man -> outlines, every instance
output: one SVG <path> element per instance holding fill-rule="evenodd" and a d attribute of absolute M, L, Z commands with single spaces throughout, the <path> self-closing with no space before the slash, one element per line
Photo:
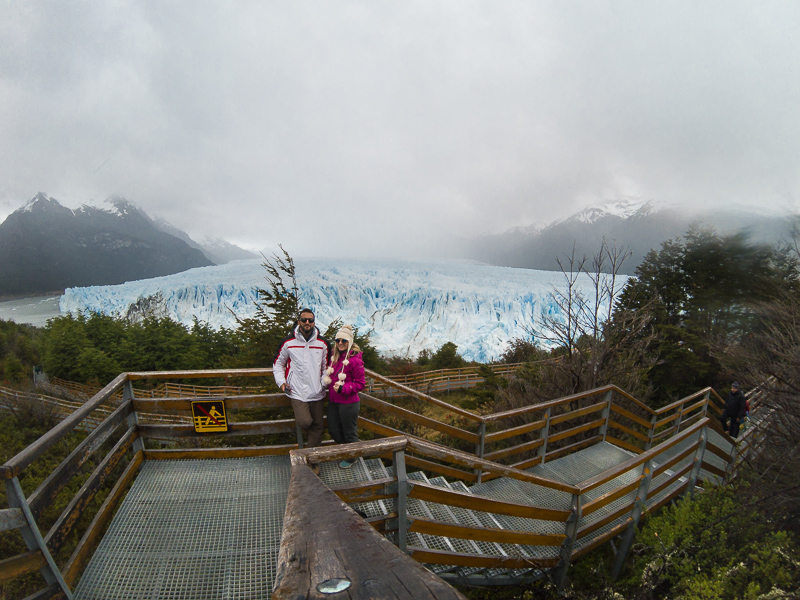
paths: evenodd
<path fill-rule="evenodd" d="M 733 382 L 725 406 L 724 410 L 720 418 L 722 425 L 724 431 L 728 432 L 731 437 L 736 438 L 739 433 L 740 425 L 744 420 L 747 411 L 745 395 L 741 390 L 738 382 Z M 730 418 L 730 425 L 727 424 Z"/>
<path fill-rule="evenodd" d="M 312 310 L 304 308 L 300 313 L 297 325 L 291 334 L 281 342 L 274 362 L 273 373 L 276 383 L 289 398 L 293 407 L 296 423 L 306 437 L 308 447 L 320 446 L 323 430 L 323 401 L 326 391 L 322 383 L 322 378 L 327 365 L 330 349 L 328 342 L 323 339 L 315 325 L 315 317 Z"/>

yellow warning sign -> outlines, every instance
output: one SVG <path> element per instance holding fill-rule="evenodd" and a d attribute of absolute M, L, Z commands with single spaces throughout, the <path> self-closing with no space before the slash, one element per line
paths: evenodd
<path fill-rule="evenodd" d="M 226 432 L 228 428 L 223 399 L 214 401 L 191 401 L 194 426 L 197 433 L 214 432 Z"/>

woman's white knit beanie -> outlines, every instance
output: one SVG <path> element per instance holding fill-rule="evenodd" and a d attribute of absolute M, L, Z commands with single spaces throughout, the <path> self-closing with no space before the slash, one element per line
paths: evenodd
<path fill-rule="evenodd" d="M 348 343 L 347 350 L 344 354 L 343 366 L 347 366 L 349 363 L 349 354 L 354 342 L 354 336 L 352 328 L 350 325 L 343 325 L 337 332 L 334 339 L 347 339 Z M 332 366 L 329 366 L 323 379 L 323 383 L 330 386 L 331 380 L 330 376 L 334 370 Z M 338 379 L 343 385 L 346 375 L 343 371 L 338 374 Z"/>

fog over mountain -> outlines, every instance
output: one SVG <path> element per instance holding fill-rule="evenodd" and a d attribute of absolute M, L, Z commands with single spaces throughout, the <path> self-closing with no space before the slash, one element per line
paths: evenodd
<path fill-rule="evenodd" d="M 789 240 L 796 216 L 742 207 L 733 207 L 695 211 L 668 206 L 651 201 L 625 199 L 587 208 L 565 219 L 558 220 L 548 225 L 515 228 L 498 235 L 489 235 L 460 240 L 454 244 L 460 256 L 496 265 L 547 270 L 560 270 L 559 261 L 566 266 L 574 248 L 576 258 L 596 256 L 605 239 L 609 246 L 628 249 L 631 253 L 620 272 L 631 275 L 650 249 L 658 249 L 664 241 L 683 235 L 692 227 L 711 227 L 720 234 L 745 233 L 754 243 L 782 244 Z"/>

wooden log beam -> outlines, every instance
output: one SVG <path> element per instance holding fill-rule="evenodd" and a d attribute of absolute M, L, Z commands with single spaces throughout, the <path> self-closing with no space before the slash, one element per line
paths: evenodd
<path fill-rule="evenodd" d="M 346 578 L 352 583 L 343 598 L 379 598 L 389 600 L 467 600 L 460 593 L 402 552 L 377 532 L 344 503 L 306 466 L 294 462 L 288 495 L 276 577 L 272 595 L 273 600 L 321 599 L 328 597 L 317 591 L 318 584 L 333 578 Z"/>

